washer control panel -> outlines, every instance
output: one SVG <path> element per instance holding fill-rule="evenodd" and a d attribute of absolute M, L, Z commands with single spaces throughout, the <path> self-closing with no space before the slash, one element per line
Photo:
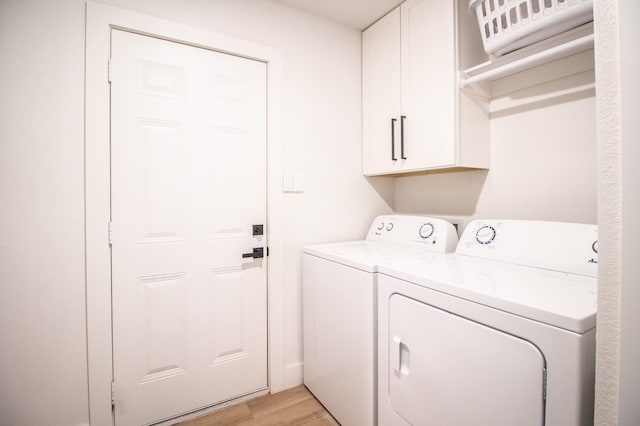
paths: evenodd
<path fill-rule="evenodd" d="M 452 223 L 443 219 L 423 216 L 403 215 L 383 215 L 377 217 L 373 222 L 367 235 L 367 240 L 384 242 L 412 248 L 445 253 L 454 251 L 458 241 L 457 231 Z"/>
<path fill-rule="evenodd" d="M 516 220 L 476 220 L 468 224 L 463 233 L 456 249 L 456 254 L 476 257 L 590 276 L 597 276 L 598 250 L 596 225 L 556 222 Z"/>

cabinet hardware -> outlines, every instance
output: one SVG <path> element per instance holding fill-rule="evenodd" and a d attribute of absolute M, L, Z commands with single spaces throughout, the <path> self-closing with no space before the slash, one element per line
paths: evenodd
<path fill-rule="evenodd" d="M 407 158 L 404 153 L 404 122 L 406 118 L 406 116 L 402 115 L 401 118 L 401 159 L 406 160 Z"/>
<path fill-rule="evenodd" d="M 392 161 L 397 161 L 397 159 L 395 155 L 395 124 L 397 120 L 398 119 L 392 118 L 391 121 L 391 157 Z"/>

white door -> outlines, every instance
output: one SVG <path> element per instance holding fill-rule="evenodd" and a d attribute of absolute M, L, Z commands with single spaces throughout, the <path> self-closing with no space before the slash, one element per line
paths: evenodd
<path fill-rule="evenodd" d="M 400 90 L 400 8 L 396 8 L 378 21 L 364 32 L 362 37 L 363 49 L 362 57 L 363 65 L 363 173 L 366 175 L 395 172 L 400 170 L 401 161 L 400 142 L 400 109 L 401 105 Z"/>
<path fill-rule="evenodd" d="M 146 424 L 163 420 L 267 387 L 266 324 L 266 260 L 242 256 L 266 245 L 266 67 L 264 63 L 114 29 L 112 33 L 111 112 L 112 206 L 112 275 L 115 414 L 117 426 Z M 252 225 L 265 225 L 265 236 L 253 236 Z"/>
<path fill-rule="evenodd" d="M 395 293 L 389 300 L 389 340 L 388 393 L 389 401 L 396 413 L 412 425 L 443 425 L 540 426 L 544 424 L 544 387 L 545 361 L 541 352 L 530 342 Z"/>
<path fill-rule="evenodd" d="M 453 165 L 456 163 L 455 118 L 457 114 L 455 100 L 456 86 L 455 59 L 455 9 L 454 2 L 447 0 L 408 0 L 401 5 L 402 53 L 402 101 L 404 140 L 404 157 L 402 167 L 404 171 Z"/>

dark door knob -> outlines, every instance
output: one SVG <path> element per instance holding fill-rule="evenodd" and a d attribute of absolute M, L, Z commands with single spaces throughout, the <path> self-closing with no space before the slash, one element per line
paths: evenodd
<path fill-rule="evenodd" d="M 264 256 L 264 250 L 261 246 L 257 248 L 253 248 L 253 251 L 250 253 L 246 253 L 242 254 L 243 259 L 244 258 L 263 258 Z"/>

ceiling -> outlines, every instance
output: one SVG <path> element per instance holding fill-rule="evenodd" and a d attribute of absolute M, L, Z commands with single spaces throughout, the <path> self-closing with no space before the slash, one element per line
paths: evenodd
<path fill-rule="evenodd" d="M 367 27 L 401 3 L 404 0 L 273 0 L 273 1 L 313 14 L 318 15 L 330 20 L 361 30 Z"/>

